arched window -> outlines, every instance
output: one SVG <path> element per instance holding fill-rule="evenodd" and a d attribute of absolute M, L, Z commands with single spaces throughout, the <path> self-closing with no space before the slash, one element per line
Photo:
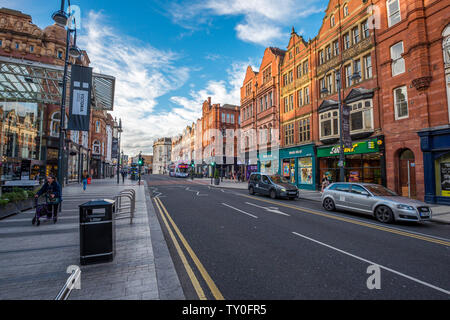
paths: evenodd
<path fill-rule="evenodd" d="M 50 130 L 50 135 L 54 137 L 59 137 L 60 129 L 61 117 L 61 113 L 59 112 L 54 112 L 51 117 Z"/>
<path fill-rule="evenodd" d="M 443 39 L 443 51 L 445 67 L 448 68 L 450 67 L 450 25 L 448 25 L 444 30 L 443 35 L 442 33 Z"/>
<path fill-rule="evenodd" d="M 101 145 L 99 141 L 97 140 L 96 139 L 93 143 L 92 152 L 94 154 L 100 154 L 101 152 L 100 147 L 101 149 Z"/>
<path fill-rule="evenodd" d="M 346 17 L 349 15 L 348 5 L 346 3 L 343 8 L 343 16 Z"/>
<path fill-rule="evenodd" d="M 330 26 L 333 27 L 335 26 L 335 17 L 333 14 L 330 18 Z"/>

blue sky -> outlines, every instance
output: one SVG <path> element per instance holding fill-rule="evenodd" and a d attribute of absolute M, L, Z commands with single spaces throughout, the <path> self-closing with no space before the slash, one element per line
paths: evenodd
<path fill-rule="evenodd" d="M 306 39 L 314 37 L 320 28 L 328 0 L 187 0 L 175 1 L 153 0 L 149 1 L 85 0 L 71 0 L 71 4 L 81 8 L 81 27 L 79 31 L 78 45 L 87 51 L 95 71 L 115 76 L 117 80 L 114 116 L 122 118 L 124 128 L 123 145 L 127 153 L 134 155 L 140 151 L 150 153 L 153 140 L 163 136 L 174 136 L 201 116 L 201 103 L 210 95 L 214 103 L 223 103 L 239 104 L 239 89 L 242 83 L 246 67 L 250 65 L 257 70 L 266 46 L 276 46 L 285 50 L 288 43 L 292 26 Z M 0 6 L 19 10 L 32 16 L 33 23 L 42 28 L 52 24 L 51 14 L 60 7 L 60 0 L 0 0 Z"/>

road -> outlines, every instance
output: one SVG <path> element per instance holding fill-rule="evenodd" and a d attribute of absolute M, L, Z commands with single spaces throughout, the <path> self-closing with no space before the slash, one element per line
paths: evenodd
<path fill-rule="evenodd" d="M 431 222 L 419 224 L 407 223 L 388 225 L 382 225 L 370 217 L 343 212 L 330 213 L 324 210 L 318 202 L 303 200 L 273 200 L 264 196 L 250 196 L 246 191 L 216 188 L 186 180 L 155 175 L 146 176 L 149 191 L 185 293 L 188 299 L 266 300 L 325 299 L 450 299 L 450 226 Z"/>

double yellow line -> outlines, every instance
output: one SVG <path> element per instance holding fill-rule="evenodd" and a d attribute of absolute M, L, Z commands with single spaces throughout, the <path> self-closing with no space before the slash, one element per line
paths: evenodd
<path fill-rule="evenodd" d="M 212 279 L 194 252 L 167 211 L 161 200 L 157 197 L 154 198 L 162 219 L 168 231 L 172 241 L 180 257 L 192 284 L 200 300 L 208 300 L 199 281 L 189 263 L 175 235 L 172 230 L 173 229 L 203 278 L 213 296 L 217 300 L 224 300 L 224 298 Z"/>
<path fill-rule="evenodd" d="M 312 210 L 291 205 L 280 202 L 277 202 L 241 194 L 243 196 L 251 199 L 269 203 L 297 210 L 298 211 L 304 212 L 332 219 L 363 226 L 403 236 L 417 239 L 446 246 L 450 247 L 450 242 L 448 241 L 438 239 L 431 237 L 416 234 L 408 232 L 381 226 L 356 220 L 329 214 L 318 211 Z"/>

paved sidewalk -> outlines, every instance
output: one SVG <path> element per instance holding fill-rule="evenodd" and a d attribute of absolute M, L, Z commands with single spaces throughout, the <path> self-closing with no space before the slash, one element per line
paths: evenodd
<path fill-rule="evenodd" d="M 128 180 L 123 184 L 117 185 L 115 179 L 93 180 L 93 184 L 88 186 L 88 190 L 84 193 L 80 185 L 70 185 L 65 187 L 63 193 L 63 207 L 57 223 L 41 223 L 40 227 L 32 226 L 31 222 L 34 212 L 30 211 L 0 221 L 0 240 L 2 244 L 0 251 L 0 299 L 23 299 L 40 300 L 54 299 L 69 276 L 66 272 L 68 265 L 79 265 L 79 212 L 78 205 L 93 199 L 111 198 L 127 187 L 136 190 L 136 211 L 133 224 L 127 219 L 116 221 L 116 255 L 113 262 L 81 267 L 81 290 L 74 290 L 69 299 L 107 300 L 112 299 L 146 300 L 167 299 L 184 299 L 179 281 L 167 250 L 165 259 L 161 259 L 161 253 L 157 253 L 160 261 L 164 260 L 165 280 L 157 274 L 158 266 L 152 241 L 155 237 L 151 232 L 158 234 L 159 223 L 154 218 L 154 208 L 146 197 L 145 185 L 138 186 L 135 182 Z M 159 248 L 166 246 L 165 242 L 158 244 Z M 148 225 L 151 219 L 152 225 Z"/>

